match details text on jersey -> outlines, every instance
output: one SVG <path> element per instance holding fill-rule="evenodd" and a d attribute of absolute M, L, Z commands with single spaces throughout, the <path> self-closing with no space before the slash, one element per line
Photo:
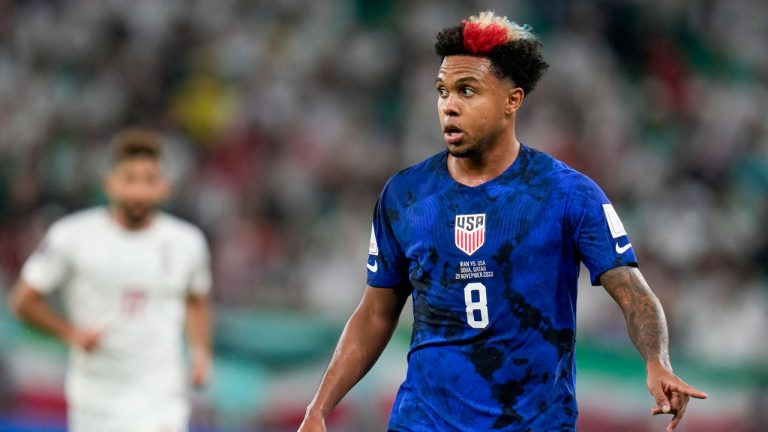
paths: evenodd
<path fill-rule="evenodd" d="M 490 278 L 494 277 L 493 271 L 488 271 L 485 260 L 480 260 L 476 261 L 472 260 L 473 261 L 460 261 L 459 266 L 459 273 L 455 273 L 455 280 Z"/>

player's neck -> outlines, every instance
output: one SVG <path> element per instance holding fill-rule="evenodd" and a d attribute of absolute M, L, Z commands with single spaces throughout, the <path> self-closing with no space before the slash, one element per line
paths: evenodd
<path fill-rule="evenodd" d="M 138 231 L 146 229 L 150 227 L 154 218 L 154 212 L 149 212 L 146 216 L 139 219 L 129 217 L 122 211 L 118 208 L 112 207 L 110 210 L 110 215 L 117 225 L 128 231 Z"/>
<path fill-rule="evenodd" d="M 494 179 L 504 172 L 514 163 L 520 152 L 521 144 L 517 141 L 513 135 L 511 140 L 491 146 L 482 153 L 476 157 L 467 157 L 461 158 L 455 157 L 449 154 L 447 162 L 450 175 L 458 182 L 466 186 L 478 186 Z"/>

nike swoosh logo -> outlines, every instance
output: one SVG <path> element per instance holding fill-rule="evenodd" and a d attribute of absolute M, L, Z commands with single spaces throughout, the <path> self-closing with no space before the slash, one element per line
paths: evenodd
<path fill-rule="evenodd" d="M 378 269 L 378 262 L 376 261 L 375 260 L 373 265 L 369 264 L 366 264 L 367 269 L 374 273 L 376 273 Z"/>
<path fill-rule="evenodd" d="M 628 251 L 632 246 L 632 245 L 633 244 L 629 243 L 624 246 L 620 247 L 618 241 L 615 246 L 615 249 L 618 254 L 622 254 Z"/>

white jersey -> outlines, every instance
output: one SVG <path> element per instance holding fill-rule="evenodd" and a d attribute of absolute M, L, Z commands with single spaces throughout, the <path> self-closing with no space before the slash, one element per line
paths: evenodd
<path fill-rule="evenodd" d="M 204 237 L 199 228 L 164 213 L 157 213 L 150 226 L 141 230 L 126 230 L 115 221 L 106 208 L 94 208 L 75 213 L 58 221 L 51 226 L 44 240 L 23 267 L 22 278 L 37 291 L 45 294 L 61 288 L 69 319 L 79 328 L 104 329 L 104 336 L 96 349 L 89 353 L 76 349 L 71 349 L 67 387 L 72 429 L 87 430 L 74 424 L 73 412 L 94 418 L 117 417 L 140 418 L 177 413 L 185 419 L 188 413 L 185 394 L 186 382 L 183 359 L 183 334 L 186 298 L 192 294 L 205 294 L 210 288 L 209 254 Z M 183 427 L 170 425 L 174 429 Z"/>

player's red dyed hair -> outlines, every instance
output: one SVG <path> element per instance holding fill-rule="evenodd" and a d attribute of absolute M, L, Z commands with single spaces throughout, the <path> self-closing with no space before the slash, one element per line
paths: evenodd
<path fill-rule="evenodd" d="M 510 80 L 523 89 L 526 94 L 532 91 L 548 66 L 539 52 L 541 44 L 531 32 L 529 27 L 516 24 L 505 17 L 496 16 L 493 12 L 483 12 L 476 16 L 472 16 L 462 21 L 460 25 L 444 29 L 438 33 L 435 48 L 438 55 L 442 57 L 453 55 L 468 55 L 489 57 L 493 69 L 499 77 Z"/>

